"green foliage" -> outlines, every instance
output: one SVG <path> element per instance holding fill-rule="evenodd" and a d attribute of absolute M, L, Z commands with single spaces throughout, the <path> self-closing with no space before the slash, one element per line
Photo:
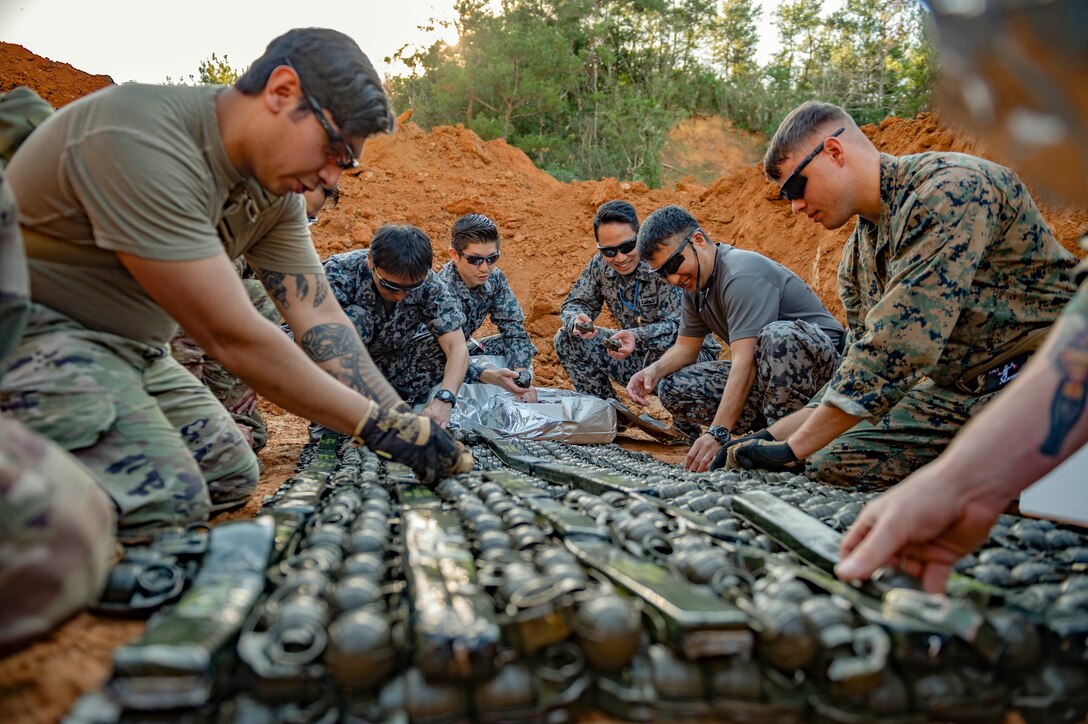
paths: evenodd
<path fill-rule="evenodd" d="M 933 48 L 922 32 L 923 11 L 916 0 L 851 0 L 825 18 L 822 0 L 783 0 L 773 20 L 780 37 L 780 51 L 762 68 L 755 58 L 760 7 L 757 0 L 503 0 L 495 13 L 487 0 L 456 0 L 458 44 L 438 42 L 426 48 L 403 48 L 393 56 L 410 70 L 388 82 L 396 107 L 413 107 L 415 120 L 424 126 L 461 123 L 486 139 L 501 137 L 525 151 L 541 167 L 563 180 L 612 176 L 657 184 L 661 174 L 658 154 L 673 124 L 695 113 L 722 114 L 740 127 L 770 133 L 789 110 L 813 96 L 842 104 L 861 122 L 878 121 L 890 112 L 909 116 L 927 107 L 934 69 Z M 214 54 L 207 68 L 210 78 L 218 67 Z"/>
<path fill-rule="evenodd" d="M 232 85 L 245 70 L 236 70 L 230 66 L 228 56 L 224 55 L 221 61 L 213 51 L 209 58 L 200 62 L 197 75 L 189 74 L 187 82 L 185 78 L 180 78 L 175 82 L 171 76 L 166 76 L 164 85 Z"/>

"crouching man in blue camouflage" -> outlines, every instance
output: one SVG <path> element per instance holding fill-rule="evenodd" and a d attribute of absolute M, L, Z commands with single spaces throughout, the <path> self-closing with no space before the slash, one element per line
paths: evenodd
<path fill-rule="evenodd" d="M 694 425 L 710 422 L 709 429 L 695 440 L 685 460 L 685 470 L 704 472 L 734 433 L 760 429 L 800 409 L 831 376 L 839 361 L 844 330 L 810 289 L 796 274 L 761 254 L 710 241 L 693 216 L 680 206 L 666 206 L 652 213 L 638 233 L 638 250 L 657 276 L 683 290 L 683 308 L 676 342 L 660 359 L 633 375 L 627 390 L 640 404 L 655 388 L 662 403 L 675 417 Z M 700 342 L 711 331 L 729 343 L 730 359 L 699 362 Z"/>
<path fill-rule="evenodd" d="M 728 451 L 735 465 L 782 470 L 804 459 L 807 474 L 819 480 L 843 484 L 892 485 L 938 456 L 965 423 L 980 412 L 1019 371 L 1072 296 L 1075 259 L 1057 243 L 1021 180 L 1009 169 L 976 157 L 954 153 L 927 153 L 898 157 L 880 153 L 841 107 L 811 101 L 794 110 L 779 126 L 763 162 L 768 178 L 777 182 L 794 210 L 833 230 L 857 216 L 856 228 L 846 244 L 839 272 L 839 290 L 846 311 L 849 332 L 843 360 L 827 386 L 802 410 L 764 431 L 764 440 L 745 442 Z"/>
<path fill-rule="evenodd" d="M 525 330 L 523 312 L 504 274 L 496 265 L 500 256 L 500 236 L 495 222 L 484 215 L 469 213 L 455 221 L 451 234 L 450 259 L 437 274 L 450 293 L 460 304 L 465 320 L 462 330 L 466 339 L 470 338 L 489 316 L 499 333 L 478 341 L 469 354 L 505 356 L 509 366 L 502 368 L 487 367 L 471 357 L 465 382 L 497 385 L 525 402 L 536 402 L 534 388 L 518 386 L 519 376 L 526 373 L 522 380 L 531 380 L 533 358 L 537 351 Z M 433 367 L 446 359 L 433 335 L 425 333 L 421 342 L 420 363 Z"/>
<path fill-rule="evenodd" d="M 610 379 L 625 385 L 635 373 L 656 361 L 671 347 L 676 339 L 682 292 L 651 272 L 636 250 L 639 222 L 635 208 L 623 200 L 611 200 L 598 207 L 593 223 L 598 252 L 591 260 L 571 289 L 561 307 L 562 325 L 554 337 L 555 351 L 576 391 L 605 399 L 616 398 Z M 610 337 L 620 344 L 611 350 L 603 344 L 606 340 L 596 327 L 585 332 L 577 326 L 591 327 L 605 304 L 621 328 Z M 722 349 L 710 334 L 697 341 L 698 360 L 704 362 L 717 359 Z M 693 429 L 680 426 L 686 433 Z"/>
<path fill-rule="evenodd" d="M 0 415 L 0 591 L 0 653 L 46 632 L 94 599 L 102 588 L 117 546 L 113 535 L 115 507 L 86 468 L 56 444 L 6 415 Z M 13 195 L 0 174 L 0 371 L 6 368 L 28 315 L 28 277 Z"/>
<path fill-rule="evenodd" d="M 466 320 L 461 305 L 432 270 L 433 251 L 430 239 L 422 230 L 410 225 L 385 225 L 377 231 L 368 248 L 331 256 L 323 264 L 334 296 L 352 322 L 378 368 L 402 398 L 412 405 L 427 403 L 422 413 L 443 427 L 447 425 L 470 360 L 463 329 Z M 415 336 L 422 326 L 437 343 L 432 346 Z M 430 390 L 440 384 L 440 390 L 428 401 Z"/>

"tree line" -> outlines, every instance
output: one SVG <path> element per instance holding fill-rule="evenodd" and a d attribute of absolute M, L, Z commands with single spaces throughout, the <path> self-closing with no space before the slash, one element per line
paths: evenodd
<path fill-rule="evenodd" d="M 409 71 L 387 81 L 396 108 L 413 108 L 413 119 L 425 127 L 460 123 L 486 139 L 502 138 L 526 152 L 538 166 L 562 180 L 614 176 L 659 185 L 661 170 L 658 154 L 675 122 L 695 114 L 720 114 L 741 128 L 770 134 L 788 111 L 810 97 L 839 103 L 861 123 L 878 121 L 889 115 L 911 116 L 927 108 L 936 68 L 933 47 L 925 31 L 925 11 L 916 0 L 847 0 L 825 17 L 823 0 L 782 0 L 773 17 L 780 49 L 766 64 L 757 62 L 759 0 L 504 0 L 496 12 L 487 0 L 456 0 L 454 25 L 460 40 L 453 46 L 439 41 L 425 48 L 403 48 L 387 61 L 401 61 Z"/>

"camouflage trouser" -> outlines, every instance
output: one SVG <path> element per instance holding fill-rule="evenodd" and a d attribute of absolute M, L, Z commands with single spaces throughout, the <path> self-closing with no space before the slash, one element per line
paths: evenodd
<path fill-rule="evenodd" d="M 757 335 L 755 355 L 755 378 L 741 414 L 732 431 L 738 433 L 762 429 L 804 406 L 832 376 L 841 358 L 830 338 L 816 325 L 802 321 L 779 321 L 768 325 Z M 717 360 L 694 364 L 679 370 L 658 382 L 657 394 L 662 404 L 673 416 L 679 426 L 708 426 L 716 414 L 731 368 L 730 361 Z"/>
<path fill-rule="evenodd" d="M 994 398 L 1000 391 L 980 396 L 974 396 L 946 387 L 942 387 L 927 379 L 915 386 L 883 417 L 874 423 L 866 420 L 861 422 L 806 459 L 806 475 L 816 480 L 833 484 L 884 487 L 896 484 L 912 472 L 937 458 L 964 424 Z"/>
<path fill-rule="evenodd" d="M 89 330 L 54 310 L 35 304 L 12 364 L 0 382 L 0 407 L 75 455 L 104 487 L 120 511 L 118 525 L 121 534 L 167 525 L 183 525 L 206 518 L 211 510 L 243 503 L 255 489 L 259 477 L 257 461 L 228 412 L 209 391 L 162 348 L 149 346 L 117 335 Z"/>
<path fill-rule="evenodd" d="M 203 365 L 203 382 L 216 398 L 228 409 L 249 392 L 250 388 L 215 360 L 209 359 Z M 252 432 L 252 449 L 256 452 L 260 451 L 267 443 L 268 436 L 267 425 L 259 411 L 254 409 L 251 415 L 236 411 L 229 411 L 236 424 L 247 426 Z"/>
<path fill-rule="evenodd" d="M 667 349 L 636 347 L 635 351 L 624 360 L 617 360 L 608 355 L 608 350 L 602 346 L 602 334 L 588 340 L 576 337 L 561 326 L 553 340 L 555 352 L 576 391 L 603 399 L 616 398 L 610 379 L 625 387 L 631 377 L 640 370 L 656 361 Z M 713 358 L 703 349 L 700 353 L 700 361 L 706 362 Z"/>
<path fill-rule="evenodd" d="M 54 443 L 8 417 L 0 415 L 0 591 L 0 648 L 14 644 L 46 632 L 95 598 L 102 589 L 117 545 L 113 535 L 115 508 L 88 471 Z"/>

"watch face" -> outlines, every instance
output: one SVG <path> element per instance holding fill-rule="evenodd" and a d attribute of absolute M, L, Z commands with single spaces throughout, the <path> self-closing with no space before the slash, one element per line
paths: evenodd
<path fill-rule="evenodd" d="M 455 395 L 447 390 L 441 390 L 435 395 L 435 399 L 444 402 L 451 404 L 454 404 L 456 399 Z"/>

